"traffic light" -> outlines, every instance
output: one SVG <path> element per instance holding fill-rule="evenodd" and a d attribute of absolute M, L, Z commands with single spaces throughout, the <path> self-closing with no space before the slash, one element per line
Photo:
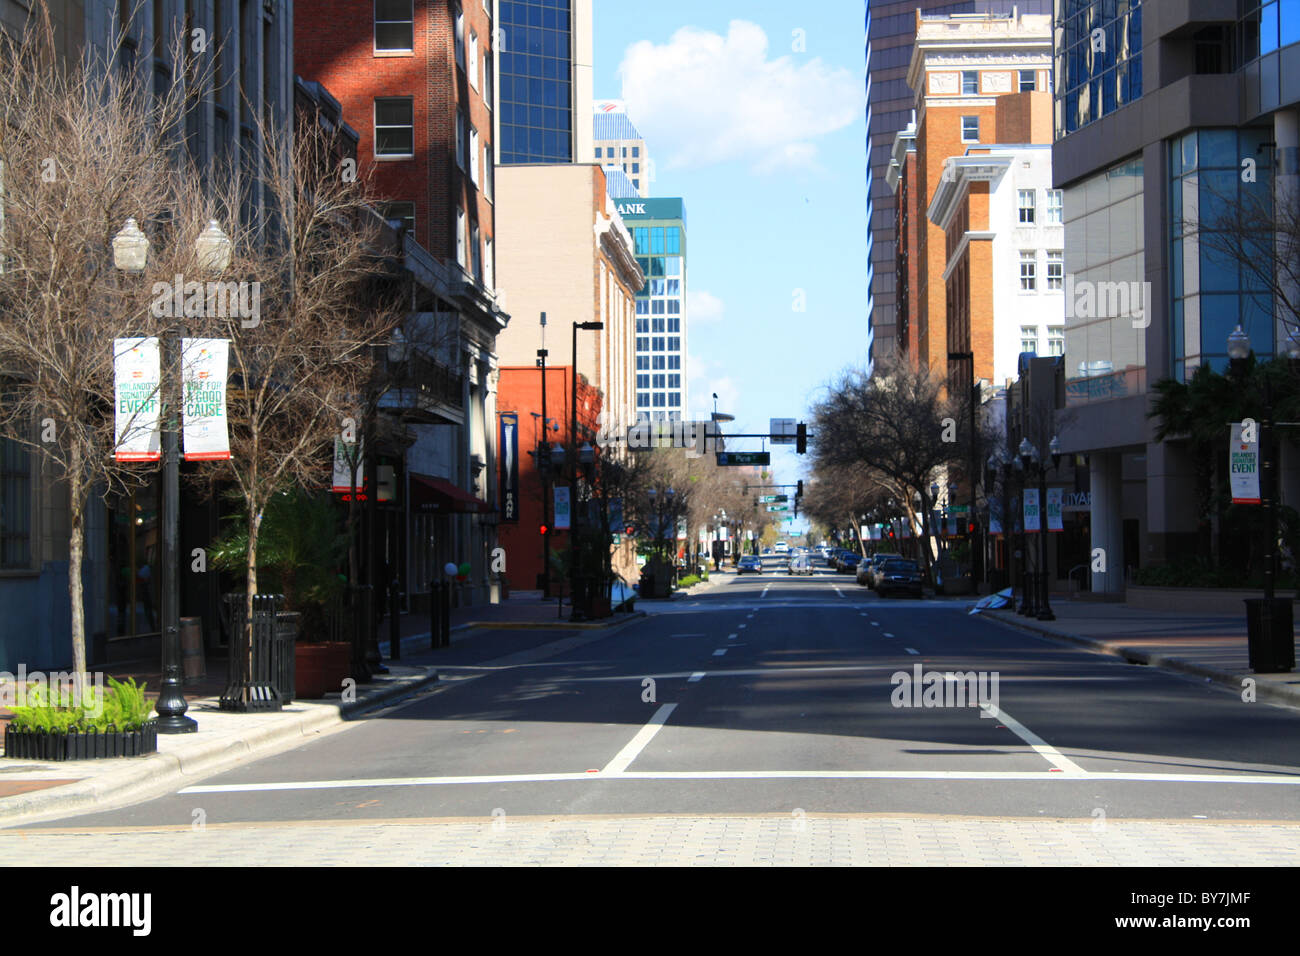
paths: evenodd
<path fill-rule="evenodd" d="M 627 526 L 625 530 L 626 535 L 631 536 L 635 535 L 635 528 L 632 526 Z"/>
<path fill-rule="evenodd" d="M 797 424 L 796 441 L 796 449 L 798 454 L 805 454 L 807 450 L 807 426 L 803 423 Z"/>
<path fill-rule="evenodd" d="M 548 526 L 544 524 L 539 526 L 539 534 L 543 537 L 547 535 L 548 531 Z"/>
<path fill-rule="evenodd" d="M 796 494 L 796 498 L 801 498 L 803 494 L 803 481 L 798 479 Z"/>

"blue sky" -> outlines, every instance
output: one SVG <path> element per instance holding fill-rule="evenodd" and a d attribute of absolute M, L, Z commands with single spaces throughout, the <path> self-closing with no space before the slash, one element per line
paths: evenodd
<path fill-rule="evenodd" d="M 866 363 L 865 160 L 862 0 L 821 0 L 800 6 L 766 0 L 735 3 L 674 0 L 597 0 L 595 7 L 595 98 L 626 98 L 629 117 L 643 135 L 655 167 L 651 196 L 682 196 L 687 203 L 688 249 L 690 418 L 707 418 L 716 391 L 720 410 L 737 415 L 732 431 L 765 432 L 772 416 L 805 420 L 821 389 L 844 368 Z M 804 465 L 791 449 L 774 450 L 773 461 L 780 483 L 806 477 Z M 733 448 L 759 449 L 756 441 L 731 443 Z"/>

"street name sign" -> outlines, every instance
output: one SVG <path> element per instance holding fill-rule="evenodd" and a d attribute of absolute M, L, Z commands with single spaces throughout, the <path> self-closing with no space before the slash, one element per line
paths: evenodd
<path fill-rule="evenodd" d="M 761 466 L 770 465 L 770 452 L 717 452 L 717 466 Z"/>

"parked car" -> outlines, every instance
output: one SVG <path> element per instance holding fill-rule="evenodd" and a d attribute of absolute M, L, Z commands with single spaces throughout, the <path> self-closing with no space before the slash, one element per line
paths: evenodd
<path fill-rule="evenodd" d="M 740 558 L 737 567 L 737 574 L 742 574 L 750 572 L 755 573 L 762 573 L 763 569 L 760 557 L 753 555 L 745 555 Z"/>
<path fill-rule="evenodd" d="M 837 573 L 855 573 L 858 566 L 861 561 L 861 556 L 852 552 L 846 552 L 841 558 L 837 566 Z"/>
<path fill-rule="evenodd" d="M 895 591 L 903 591 L 919 598 L 923 596 L 921 571 L 916 562 L 904 559 L 889 559 L 878 569 L 875 590 L 882 597 Z"/>
<path fill-rule="evenodd" d="M 868 562 L 863 562 L 866 566 L 865 577 L 865 582 L 866 586 L 874 588 L 877 580 L 879 571 L 881 567 L 886 561 L 894 559 L 902 559 L 902 556 L 896 553 L 878 553 L 873 555 L 869 558 Z"/>
<path fill-rule="evenodd" d="M 801 554 L 792 558 L 789 563 L 788 573 L 791 575 L 802 574 L 813 575 L 814 571 L 811 558 L 810 556 Z"/>

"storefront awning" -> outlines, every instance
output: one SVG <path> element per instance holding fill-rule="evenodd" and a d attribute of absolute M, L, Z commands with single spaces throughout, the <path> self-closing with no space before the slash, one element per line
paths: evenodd
<path fill-rule="evenodd" d="M 411 504 L 414 511 L 422 513 L 490 513 L 492 510 L 488 504 L 470 493 L 443 479 L 412 472 L 410 476 Z"/>

